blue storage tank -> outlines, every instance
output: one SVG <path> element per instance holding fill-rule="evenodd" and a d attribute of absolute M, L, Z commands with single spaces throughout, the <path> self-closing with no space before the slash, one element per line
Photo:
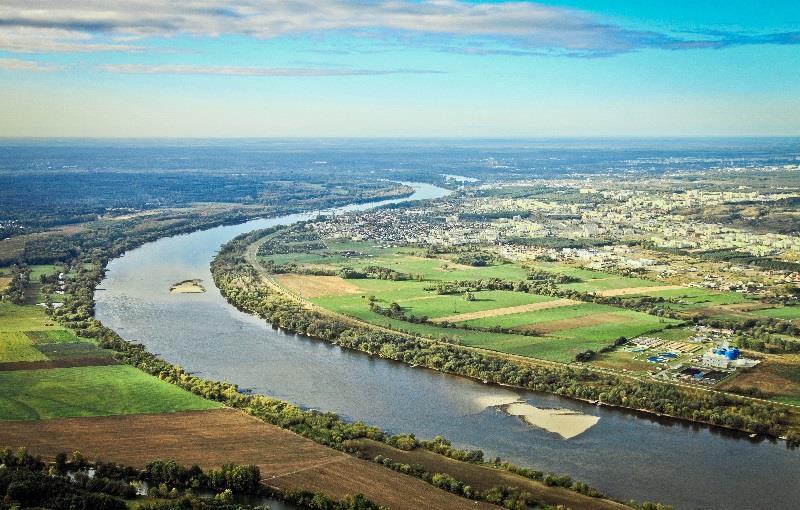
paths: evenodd
<path fill-rule="evenodd" d="M 740 352 L 738 348 L 730 348 L 726 350 L 725 356 L 730 360 L 734 360 L 738 359 Z"/>

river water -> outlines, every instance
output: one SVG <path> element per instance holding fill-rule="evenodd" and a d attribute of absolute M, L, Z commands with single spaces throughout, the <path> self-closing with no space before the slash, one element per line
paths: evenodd
<path fill-rule="evenodd" d="M 800 451 L 787 449 L 783 442 L 749 440 L 747 435 L 576 402 L 551 395 L 512 390 L 344 350 L 320 341 L 276 331 L 260 320 L 240 312 L 228 304 L 213 284 L 209 264 L 221 245 L 242 232 L 312 218 L 308 213 L 258 220 L 158 240 L 131 251 L 109 263 L 109 272 L 96 293 L 97 317 L 129 341 L 141 342 L 152 352 L 205 378 L 224 380 L 309 408 L 333 411 L 350 420 L 361 420 L 393 432 L 411 432 L 424 439 L 443 434 L 461 448 L 481 448 L 488 458 L 498 457 L 538 469 L 571 475 L 616 498 L 658 501 L 684 509 L 759 509 L 800 508 Z M 552 425 L 537 427 L 503 411 L 501 406 L 519 399 L 535 407 L 569 410 L 555 414 L 583 414 L 600 418 L 584 432 L 565 440 Z M 173 282 L 199 278 L 208 292 L 201 294 L 170 294 Z M 412 199 L 438 198 L 447 191 L 427 184 L 416 185 Z M 376 204 L 364 204 L 337 209 L 341 211 L 363 210 Z"/>

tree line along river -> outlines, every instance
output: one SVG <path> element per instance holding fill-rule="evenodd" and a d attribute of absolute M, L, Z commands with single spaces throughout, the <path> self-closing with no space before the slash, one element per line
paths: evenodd
<path fill-rule="evenodd" d="M 787 449 L 783 442 L 750 439 L 743 434 L 616 409 L 595 406 L 550 395 L 499 387 L 377 358 L 277 330 L 229 305 L 213 284 L 209 264 L 220 246 L 242 232 L 314 218 L 314 213 L 263 219 L 161 239 L 129 252 L 109 264 L 107 275 L 96 294 L 96 317 L 127 340 L 143 343 L 150 351 L 205 378 L 223 380 L 309 408 L 335 412 L 350 420 L 361 420 L 394 433 L 411 432 L 424 439 L 443 434 L 460 448 L 482 448 L 487 458 L 500 457 L 518 464 L 572 476 L 615 498 L 658 501 L 684 509 L 733 509 L 800 508 L 800 451 Z M 565 409 L 577 416 L 598 417 L 588 429 L 569 439 L 540 427 L 534 427 L 500 409 L 499 404 L 521 400 L 540 410 L 552 408 Z M 178 281 L 200 279 L 207 292 L 198 294 L 170 294 L 170 286 Z M 449 191 L 430 185 L 412 183 L 416 191 L 410 198 L 386 202 L 442 197 Z M 336 212 L 364 210 L 379 203 L 341 207 Z"/>

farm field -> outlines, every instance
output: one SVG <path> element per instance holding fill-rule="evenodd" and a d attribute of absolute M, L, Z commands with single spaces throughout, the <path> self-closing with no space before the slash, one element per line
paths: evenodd
<path fill-rule="evenodd" d="M 218 408 L 220 404 L 206 400 L 127 365 L 115 365 L 33 370 L 0 371 L 0 420 L 34 420 L 81 416 L 102 416 L 124 414 L 169 412 Z"/>
<path fill-rule="evenodd" d="M 0 332 L 0 363 L 23 361 L 39 361 L 47 359 L 45 355 L 39 350 L 35 348 L 33 343 L 29 337 L 23 332 L 15 331 L 9 332 Z"/>
<path fill-rule="evenodd" d="M 2 300 L 0 303 L 0 331 L 8 332 L 13 331 L 46 331 L 65 330 L 62 326 L 58 325 L 45 314 L 43 308 L 33 305 L 24 305 L 18 306 Z"/>
<path fill-rule="evenodd" d="M 357 459 L 232 409 L 86 418 L 72 418 L 31 422 L 0 422 L 0 444 L 11 447 L 26 446 L 31 453 L 51 459 L 60 452 L 81 451 L 87 459 L 101 459 L 141 468 L 155 458 L 174 460 L 185 465 L 197 464 L 205 469 L 216 468 L 226 463 L 259 465 L 264 483 L 282 489 L 318 490 L 338 499 L 361 492 L 375 502 L 397 509 L 429 508 L 435 510 L 497 508 L 490 505 L 467 500 L 438 489 L 420 480 L 394 472 L 376 464 Z"/>
<path fill-rule="evenodd" d="M 763 358 L 760 364 L 739 374 L 724 385 L 722 389 L 734 386 L 745 388 L 750 387 L 755 387 L 771 396 L 772 400 L 796 405 L 800 405 L 800 371 L 798 367 L 800 363 L 800 355 L 769 355 L 759 354 Z"/>
<path fill-rule="evenodd" d="M 533 494 L 538 498 L 550 505 L 562 505 L 567 508 L 600 510 L 628 508 L 623 505 L 582 495 L 557 487 L 549 487 L 543 484 L 502 470 L 470 463 L 459 462 L 420 448 L 409 451 L 400 450 L 385 444 L 368 439 L 351 440 L 347 444 L 364 452 L 371 458 L 380 455 L 390 458 L 397 462 L 414 465 L 420 465 L 430 472 L 447 472 L 478 490 L 487 490 L 498 485 L 518 487 Z"/>
<path fill-rule="evenodd" d="M 600 350 L 621 337 L 632 338 L 679 322 L 621 308 L 523 292 L 492 290 L 472 291 L 467 299 L 463 293 L 438 294 L 436 287 L 450 282 L 495 279 L 518 281 L 527 279 L 529 269 L 518 264 L 506 263 L 476 267 L 458 265 L 445 255 L 435 258 L 418 257 L 411 249 L 394 248 L 385 250 L 353 244 L 338 243 L 337 251 L 262 256 L 262 260 L 297 264 L 298 271 L 308 268 L 320 269 L 322 263 L 329 272 L 345 268 L 363 272 L 368 266 L 378 266 L 406 275 L 406 279 L 348 278 L 302 274 L 279 274 L 274 277 L 284 287 L 323 308 L 390 329 L 502 352 L 563 362 L 574 361 L 575 355 L 588 350 Z M 622 277 L 565 266 L 545 264 L 535 268 L 590 279 L 584 282 L 595 290 L 631 292 L 633 288 L 652 289 L 657 283 L 647 280 Z M 385 310 L 395 303 L 406 318 L 427 318 L 427 322 L 405 320 L 401 317 L 391 317 L 370 307 L 371 302 Z M 345 258 L 336 254 L 343 250 L 351 250 Z"/>
<path fill-rule="evenodd" d="M 91 340 L 80 338 L 73 332 L 64 328 L 53 321 L 45 314 L 43 308 L 35 305 L 15 305 L 3 301 L 0 305 L 0 370 L 11 370 L 20 368 L 36 368 L 38 363 L 44 368 L 51 365 L 48 361 L 84 358 L 93 358 L 92 362 L 81 361 L 72 364 L 116 364 L 109 353 L 99 348 Z M 60 366 L 68 366 L 61 362 Z"/>
<path fill-rule="evenodd" d="M 754 311 L 754 314 L 762 316 L 787 320 L 793 320 L 800 319 L 800 306 L 784 306 L 777 308 L 771 308 Z"/>

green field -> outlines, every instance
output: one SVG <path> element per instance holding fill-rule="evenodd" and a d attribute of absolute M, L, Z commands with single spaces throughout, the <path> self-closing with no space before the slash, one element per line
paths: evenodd
<path fill-rule="evenodd" d="M 32 305 L 17 306 L 5 301 L 0 303 L 0 331 L 38 331 L 63 330 L 64 328 L 58 325 L 45 314 L 43 307 Z"/>
<path fill-rule="evenodd" d="M 23 305 L 19 306 L 4 302 L 0 304 L 0 363 L 28 361 L 41 361 L 60 358 L 86 356 L 98 356 L 106 353 L 89 340 L 81 338 L 56 323 L 46 315 L 43 308 L 35 305 Z"/>
<path fill-rule="evenodd" d="M 21 371 L 0 371 L 0 419 L 13 421 L 85 416 L 102 416 L 126 414 L 170 412 L 219 408 L 221 404 L 209 401 L 149 375 L 131 366 L 105 366 Z"/>
<path fill-rule="evenodd" d="M 752 313 L 762 316 L 787 320 L 800 319 L 800 306 L 783 306 L 785 307 L 767 309 L 754 311 Z"/>
<path fill-rule="evenodd" d="M 651 291 L 646 294 L 650 296 L 663 297 L 667 299 L 674 299 L 680 301 L 671 308 L 682 310 L 689 310 L 718 305 L 723 305 L 744 303 L 750 300 L 741 294 L 733 292 L 724 292 L 698 288 L 686 288 L 684 289 L 672 289 L 661 291 Z M 636 294 L 631 296 L 638 297 Z"/>
<path fill-rule="evenodd" d="M 564 362 L 574 361 L 575 354 L 591 349 L 598 350 L 608 345 L 621 336 L 630 338 L 661 329 L 670 324 L 679 322 L 611 306 L 588 303 L 510 314 L 504 311 L 495 316 L 457 322 L 467 327 L 480 329 L 447 328 L 431 323 L 419 324 L 387 317 L 371 310 L 368 303 L 370 296 L 380 307 L 388 308 L 391 303 L 398 303 L 405 315 L 433 319 L 468 313 L 487 311 L 551 301 L 554 297 L 510 291 L 476 291 L 473 300 L 466 300 L 462 294 L 438 295 L 433 288 L 439 282 L 489 279 L 494 278 L 513 281 L 526 280 L 529 269 L 518 264 L 504 263 L 483 267 L 472 267 L 455 264 L 449 254 L 434 258 L 417 257 L 415 250 L 408 248 L 383 249 L 367 243 L 331 243 L 328 250 L 317 250 L 312 253 L 273 255 L 264 258 L 277 262 L 318 265 L 324 264 L 332 269 L 347 267 L 357 270 L 370 266 L 385 267 L 410 276 L 409 280 L 347 279 L 345 285 L 357 287 L 358 291 L 308 298 L 318 306 L 377 325 L 404 332 L 504 352 Z M 656 282 L 579 269 L 557 264 L 537 263 L 536 268 L 583 278 L 584 282 L 559 286 L 592 291 L 608 289 L 657 286 Z M 553 330 L 537 336 L 522 334 L 524 328 L 548 323 Z M 520 329 L 520 333 L 487 331 L 492 328 Z M 343 257 L 341 252 L 347 250 L 364 255 Z M 592 315 L 604 314 L 593 324 Z"/>
<path fill-rule="evenodd" d="M 598 279 L 587 280 L 583 282 L 559 285 L 561 288 L 573 290 L 581 292 L 591 292 L 629 288 L 658 286 L 664 284 L 656 281 L 611 275 Z"/>
<path fill-rule="evenodd" d="M 622 337 L 630 339 L 645 334 L 661 330 L 668 325 L 681 323 L 673 319 L 661 318 L 638 312 L 625 310 L 614 313 L 620 317 L 620 322 L 601 324 L 561 330 L 550 335 L 574 340 L 591 339 L 607 342 Z"/>
<path fill-rule="evenodd" d="M 43 353 L 34 347 L 33 342 L 25 333 L 17 331 L 11 332 L 0 332 L 0 363 L 22 361 L 38 361 L 47 359 Z"/>

